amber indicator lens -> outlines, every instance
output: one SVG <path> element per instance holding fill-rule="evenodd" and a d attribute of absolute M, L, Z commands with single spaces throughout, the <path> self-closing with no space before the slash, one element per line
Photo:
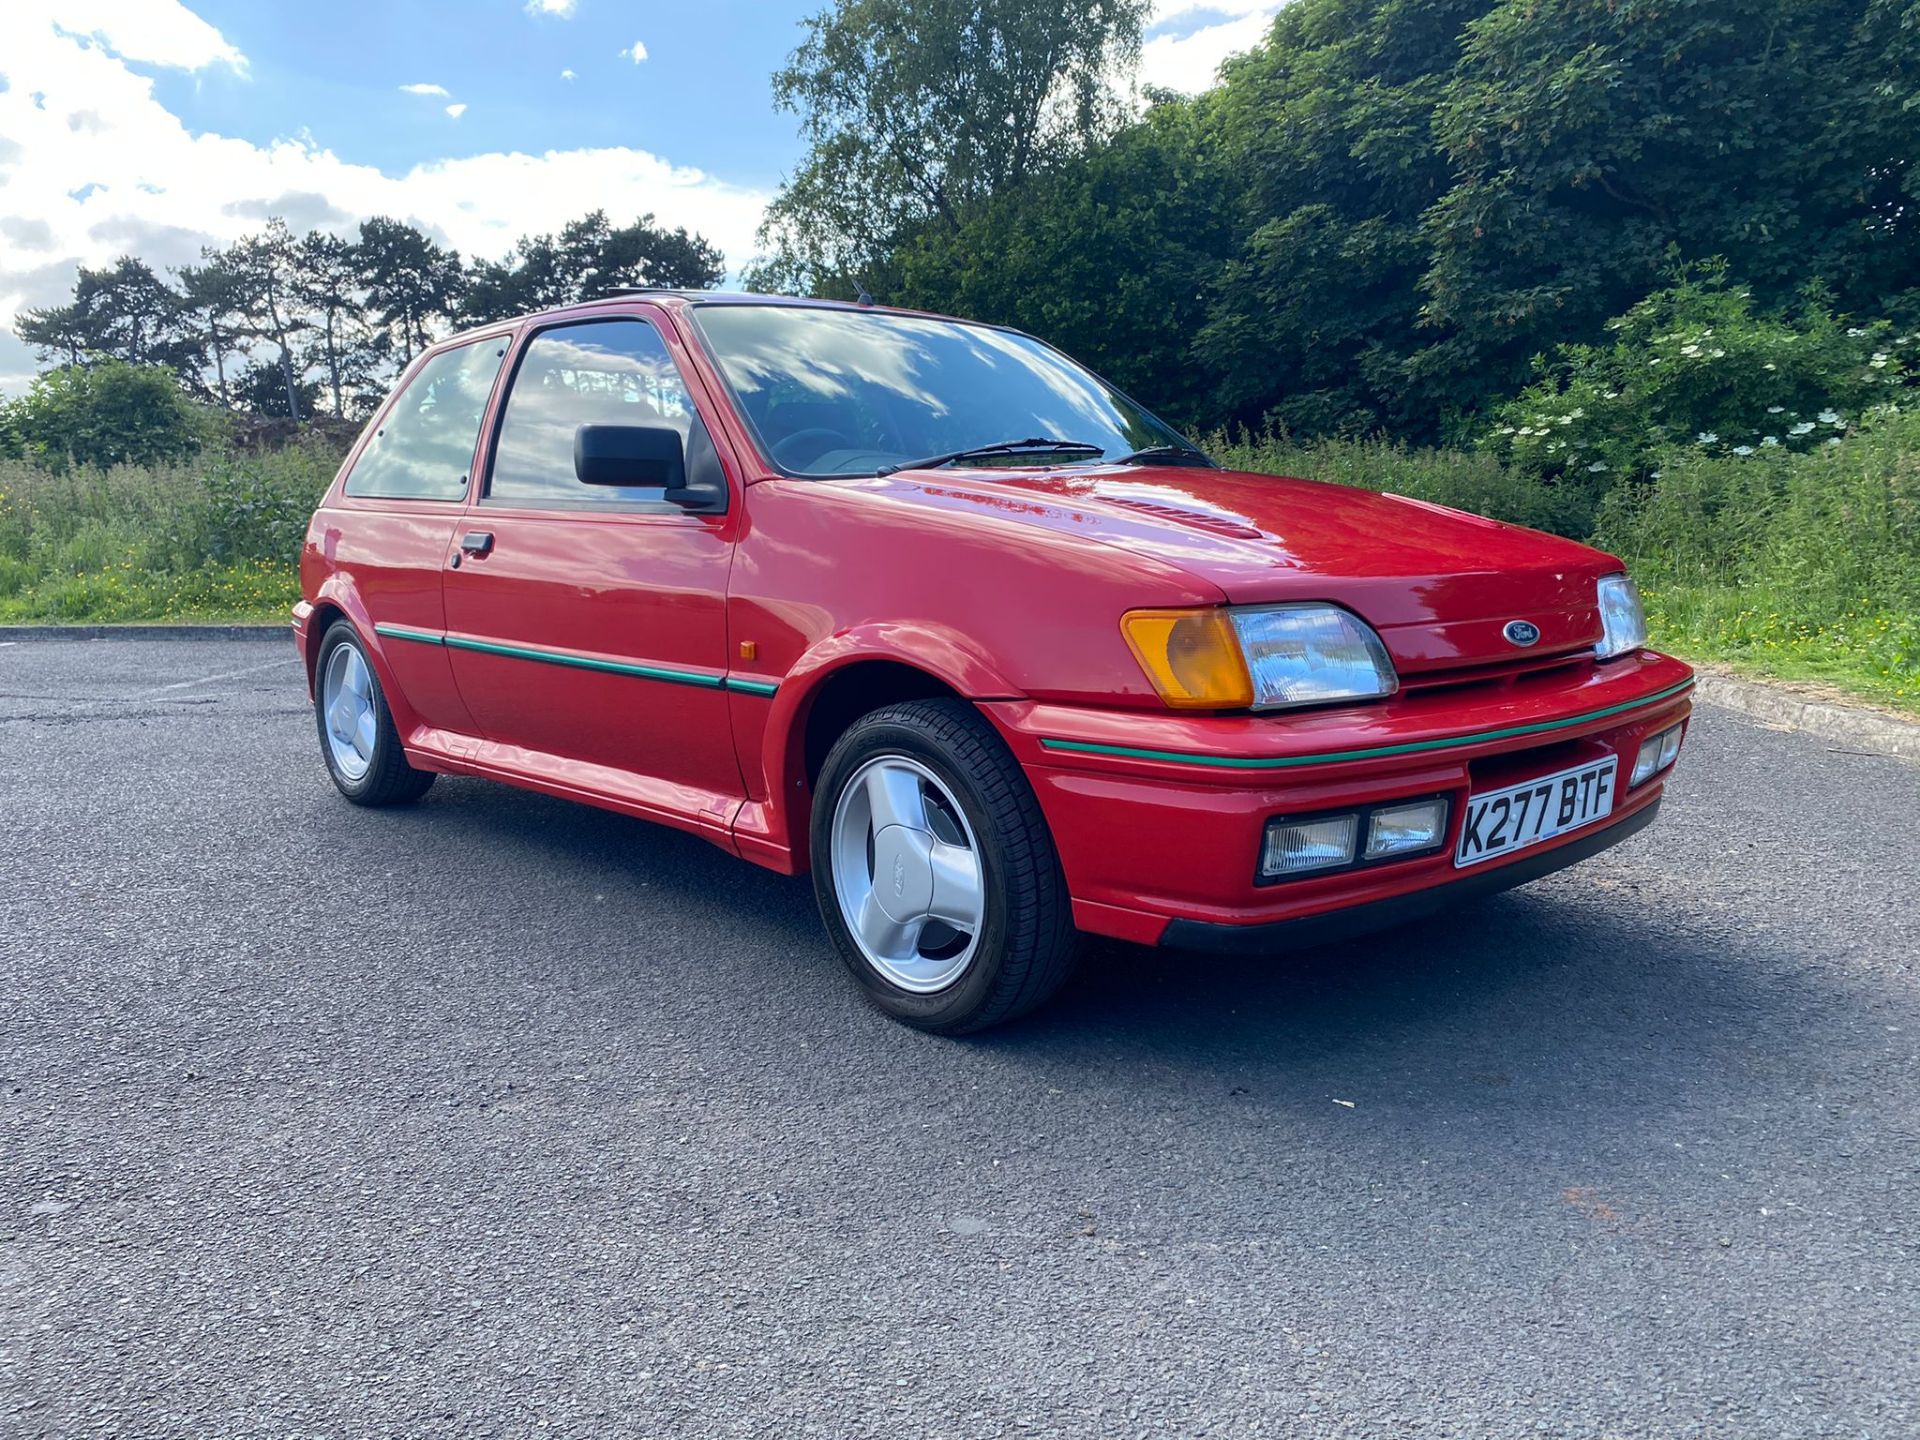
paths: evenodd
<path fill-rule="evenodd" d="M 1252 703 L 1254 689 L 1227 613 L 1219 610 L 1133 611 L 1122 619 L 1123 634 L 1157 690 L 1169 707 L 1223 709 L 1245 708 Z"/>

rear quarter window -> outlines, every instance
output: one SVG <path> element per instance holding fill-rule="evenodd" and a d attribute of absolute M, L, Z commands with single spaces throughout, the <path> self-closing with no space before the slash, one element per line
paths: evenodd
<path fill-rule="evenodd" d="M 458 501 L 466 495 L 482 418 L 507 347 L 505 338 L 495 337 L 440 352 L 428 360 L 405 387 L 354 464 L 344 487 L 350 497 L 414 500 Z"/>

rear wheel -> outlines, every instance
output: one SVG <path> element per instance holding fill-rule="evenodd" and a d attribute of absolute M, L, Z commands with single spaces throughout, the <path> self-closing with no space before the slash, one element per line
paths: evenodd
<path fill-rule="evenodd" d="M 424 794 L 436 778 L 432 772 L 416 770 L 408 764 L 378 680 L 356 632 L 347 621 L 336 621 L 323 637 L 316 668 L 315 713 L 324 758 L 335 785 L 348 800 L 365 807 L 409 803 Z"/>
<path fill-rule="evenodd" d="M 1065 884 L 1043 816 L 1019 766 L 988 724 L 965 702 L 940 700 L 891 705 L 861 718 L 832 747 L 816 788 L 812 829 L 815 887 L 824 921 L 846 964 L 871 1000 L 890 1015 L 918 1028 L 949 1034 L 979 1030 L 1023 1014 L 1048 998 L 1070 974 L 1075 945 Z"/>

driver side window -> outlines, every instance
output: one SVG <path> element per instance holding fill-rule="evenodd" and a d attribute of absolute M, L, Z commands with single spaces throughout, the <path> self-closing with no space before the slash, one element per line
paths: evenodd
<path fill-rule="evenodd" d="M 685 447 L 700 425 L 690 396 L 659 333 L 651 323 L 637 318 L 621 318 L 562 326 L 540 332 L 529 341 L 514 376 L 496 445 L 486 497 L 503 503 L 581 508 L 662 500 L 659 487 L 617 487 L 581 485 L 574 470 L 574 433 L 582 425 L 667 426 L 678 431 Z"/>

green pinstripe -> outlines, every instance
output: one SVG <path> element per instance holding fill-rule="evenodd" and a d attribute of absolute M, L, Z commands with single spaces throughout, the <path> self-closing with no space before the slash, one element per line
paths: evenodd
<path fill-rule="evenodd" d="M 1573 728 L 1634 710 L 1680 695 L 1692 687 L 1692 679 L 1651 695 L 1569 718 L 1444 738 L 1353 750 L 1286 757 L 1235 757 L 1137 748 L 1059 739 L 1043 738 L 1040 743 L 1048 751 L 1150 760 L 1217 768 L 1244 769 L 1280 769 L 1437 751 Z"/>
<path fill-rule="evenodd" d="M 769 698 L 778 692 L 778 683 L 729 676 L 723 677 L 696 671 L 600 659 L 544 649 L 421 631 L 390 624 L 375 624 L 375 632 L 382 637 L 649 680 L 712 689 L 725 689 Z"/>

